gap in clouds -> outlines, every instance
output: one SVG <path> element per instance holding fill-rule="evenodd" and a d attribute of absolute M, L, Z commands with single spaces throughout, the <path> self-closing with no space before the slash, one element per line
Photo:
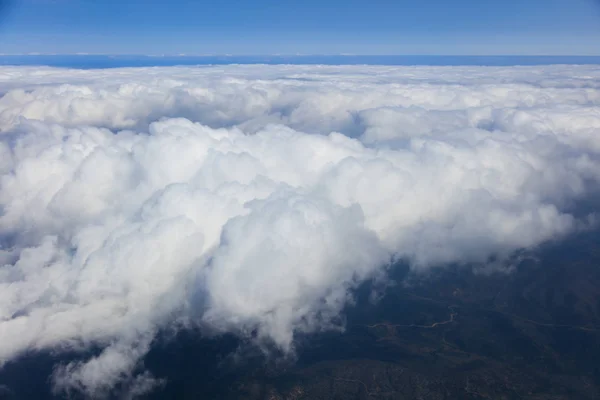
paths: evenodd
<path fill-rule="evenodd" d="M 296 338 L 297 350 L 294 358 L 271 355 L 266 357 L 263 351 L 233 335 L 226 335 L 209 338 L 194 329 L 168 329 L 156 337 L 148 353 L 138 365 L 138 372 L 149 371 L 161 380 L 145 398 L 197 396 L 213 398 L 236 398 L 246 393 L 251 382 L 260 382 L 264 385 L 280 380 L 292 382 L 303 369 L 326 362 L 359 359 L 397 362 L 398 357 L 410 363 L 412 355 L 392 352 L 390 348 L 377 347 L 377 341 L 364 336 L 364 326 L 374 321 L 384 320 L 418 321 L 424 310 L 407 308 L 402 300 L 406 295 L 429 296 L 441 288 L 459 283 L 466 292 L 469 285 L 479 285 L 481 292 L 488 292 L 492 298 L 498 289 L 508 285 L 523 285 L 523 279 L 538 276 L 541 269 L 549 268 L 552 263 L 573 263 L 585 256 L 573 252 L 578 249 L 588 251 L 594 248 L 581 243 L 598 243 L 598 230 L 569 238 L 564 242 L 546 244 L 535 250 L 526 252 L 526 256 L 518 258 L 511 273 L 488 270 L 484 275 L 470 271 L 482 271 L 472 266 L 440 266 L 424 274 L 410 274 L 408 263 L 398 263 L 388 271 L 387 282 L 365 281 L 354 295 L 355 301 L 344 309 L 346 328 L 344 332 L 328 332 L 306 335 Z M 51 398 L 47 379 L 56 364 L 89 358 L 93 352 L 82 353 L 36 352 L 7 364 L 0 372 L 0 385 L 6 384 L 7 398 L 34 397 L 40 399 Z M 120 385 L 112 391 L 114 396 L 127 390 L 127 385 Z M 360 342 L 345 342 L 343 338 L 349 336 Z M 581 321 L 566 319 L 564 323 L 581 324 Z M 438 316 L 441 321 L 447 316 L 441 311 Z M 583 298 L 591 293 L 579 292 Z M 541 318 L 538 313 L 530 317 Z M 522 309 L 524 315 L 531 311 Z M 79 398 L 75 392 L 72 398 Z M 476 306 L 486 307 L 485 303 Z"/>

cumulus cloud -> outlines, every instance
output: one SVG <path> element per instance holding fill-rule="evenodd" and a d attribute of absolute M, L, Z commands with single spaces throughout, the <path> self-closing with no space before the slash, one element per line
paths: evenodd
<path fill-rule="evenodd" d="M 78 390 L 98 397 L 120 383 L 139 395 L 159 383 L 139 366 L 157 332 L 182 320 L 208 334 L 230 332 L 292 351 L 295 333 L 340 328 L 342 308 L 351 300 L 353 287 L 382 272 L 393 259 L 407 259 L 415 271 L 451 262 L 478 263 L 561 237 L 588 224 L 589 217 L 572 214 L 573 204 L 598 188 L 600 177 L 600 90 L 600 69 L 593 66 L 567 66 L 492 68 L 253 66 L 86 70 L 0 67 L 0 320 L 0 363 L 8 362 L 31 350 L 100 349 L 99 354 L 57 367 L 53 379 L 56 390 Z"/>

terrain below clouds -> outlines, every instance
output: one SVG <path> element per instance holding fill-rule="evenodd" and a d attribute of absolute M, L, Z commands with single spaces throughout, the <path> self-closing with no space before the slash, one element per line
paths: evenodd
<path fill-rule="evenodd" d="M 449 264 L 474 266 L 479 272 L 511 271 L 515 253 L 594 228 L 600 170 L 600 67 L 590 66 L 493 67 L 235 66 L 76 70 L 41 67 L 0 67 L 0 363 L 7 365 L 26 354 L 49 351 L 70 355 L 53 367 L 52 383 L 56 394 L 77 393 L 92 397 L 109 396 L 118 390 L 141 396 L 165 383 L 144 370 L 143 362 L 158 334 L 168 328 L 218 338 L 235 337 L 284 354 L 294 354 L 299 336 L 345 330 L 345 314 L 359 287 L 367 281 L 387 282 L 387 266 L 403 260 L 417 277 Z"/>

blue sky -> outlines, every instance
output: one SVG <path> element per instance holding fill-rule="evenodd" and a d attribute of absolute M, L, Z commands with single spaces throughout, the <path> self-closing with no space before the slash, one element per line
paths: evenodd
<path fill-rule="evenodd" d="M 333 54 L 461 54 L 484 55 L 499 54 L 600 55 L 600 0 L 594 0 L 420 0 L 295 0 L 225 0 L 209 1 L 195 0 L 0 0 L 12 2 L 3 8 L 0 20 L 0 53 L 22 54 L 26 53 L 167 54 Z"/>

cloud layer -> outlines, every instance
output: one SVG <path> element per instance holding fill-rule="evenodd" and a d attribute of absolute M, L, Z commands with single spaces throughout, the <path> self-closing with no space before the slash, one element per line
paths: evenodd
<path fill-rule="evenodd" d="M 593 217 L 573 215 L 573 205 L 598 188 L 600 177 L 600 67 L 589 66 L 510 67 L 404 67 L 226 66 L 222 67 L 122 69 L 96 71 L 0 67 L 0 363 L 9 362 L 29 350 L 102 348 L 98 356 L 57 367 L 53 382 L 57 390 L 77 389 L 97 396 L 126 381 L 136 394 L 153 386 L 147 374 L 131 375 L 159 330 L 176 323 L 194 324 L 207 334 L 231 332 L 291 350 L 295 333 L 338 328 L 341 310 L 351 298 L 351 289 L 366 279 L 382 273 L 392 259 L 408 259 L 414 271 L 455 261 L 484 263 L 493 255 L 503 255 L 560 237 L 589 224 Z"/>

